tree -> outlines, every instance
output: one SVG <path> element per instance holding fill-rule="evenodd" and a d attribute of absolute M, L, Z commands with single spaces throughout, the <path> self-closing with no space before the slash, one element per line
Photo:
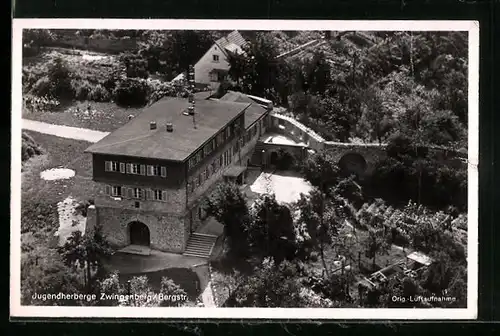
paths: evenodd
<path fill-rule="evenodd" d="M 297 202 L 297 208 L 299 212 L 298 222 L 306 224 L 308 234 L 311 242 L 314 247 L 319 249 L 324 270 L 326 275 L 329 276 L 329 269 L 326 263 L 324 253 L 325 247 L 332 243 L 332 237 L 336 235 L 338 230 L 338 224 L 335 217 L 331 202 L 327 201 L 324 194 L 317 189 L 313 189 L 308 196 L 301 194 L 300 198 Z"/>
<path fill-rule="evenodd" d="M 377 140 L 381 144 L 391 130 L 394 124 L 393 117 L 390 109 L 388 109 L 383 103 L 388 99 L 384 96 L 384 92 L 379 89 L 373 87 L 366 90 L 366 95 L 362 105 L 361 117 L 357 125 L 357 129 L 361 136 L 367 140 Z"/>
<path fill-rule="evenodd" d="M 287 79 L 283 77 L 283 71 L 286 67 L 282 63 L 282 61 L 276 59 L 277 53 L 277 46 L 271 35 L 259 32 L 248 44 L 244 46 L 244 53 L 238 56 L 232 55 L 228 60 L 231 67 L 229 75 L 240 83 L 244 92 L 252 95 L 261 96 L 271 99 L 276 98 L 280 96 L 276 89 L 286 83 Z"/>
<path fill-rule="evenodd" d="M 143 59 L 140 55 L 136 55 L 129 52 L 120 55 L 120 62 L 125 66 L 126 72 L 127 77 L 132 78 L 148 78 L 149 74 L 147 69 L 148 65 L 147 61 Z"/>
<path fill-rule="evenodd" d="M 98 272 L 102 267 L 105 259 L 112 255 L 113 251 L 102 233 L 102 227 L 98 225 L 84 235 L 79 231 L 74 231 L 63 246 L 59 247 L 59 251 L 66 265 L 71 266 L 76 266 L 82 268 L 84 271 L 85 287 L 89 293 L 92 289 L 92 268 L 96 268 Z"/>
<path fill-rule="evenodd" d="M 187 297 L 187 293 L 178 285 L 170 279 L 166 277 L 162 277 L 161 282 L 161 287 L 160 291 L 163 296 L 163 300 L 162 300 L 160 305 L 163 307 L 174 306 L 179 306 L 186 301 Z"/>
<path fill-rule="evenodd" d="M 300 169 L 306 180 L 307 180 L 314 186 L 319 188 L 323 192 L 325 192 L 339 181 L 340 175 L 340 170 L 337 161 L 334 156 L 333 153 L 327 150 L 323 150 L 307 157 Z"/>
<path fill-rule="evenodd" d="M 125 300 L 119 304 L 124 306 L 141 307 L 159 307 L 161 302 L 159 296 L 155 295 L 152 289 L 149 285 L 147 276 L 134 276 L 127 282 L 127 286 Z"/>
<path fill-rule="evenodd" d="M 250 248 L 259 256 L 266 257 L 272 257 L 277 264 L 286 259 L 290 259 L 294 257 L 296 252 L 294 227 L 293 220 L 290 209 L 285 205 L 279 204 L 274 195 L 268 195 L 264 194 L 254 202 L 251 212 L 252 221 L 250 221 L 248 228 L 248 236 Z"/>
<path fill-rule="evenodd" d="M 376 256 L 379 254 L 385 254 L 389 252 L 390 248 L 390 244 L 388 243 L 387 238 L 384 233 L 384 229 L 369 228 L 368 233 L 368 237 L 363 241 L 363 245 L 365 249 L 365 257 L 372 259 L 372 269 L 376 271 Z"/>
<path fill-rule="evenodd" d="M 245 255 L 248 250 L 248 243 L 246 233 L 246 229 L 250 220 L 250 215 L 246 200 L 237 185 L 230 183 L 218 184 L 216 189 L 205 201 L 204 208 L 208 215 L 213 217 L 224 226 L 224 236 L 227 240 L 231 251 L 237 254 Z"/>
<path fill-rule="evenodd" d="M 64 263 L 60 255 L 55 250 L 50 249 L 41 242 L 38 242 L 37 246 L 29 251 L 23 251 L 21 258 L 21 303 L 24 305 L 41 305 L 45 306 L 58 305 L 79 305 L 83 303 L 76 300 L 62 300 L 49 296 L 61 293 L 71 293 L 80 292 L 82 288 L 81 284 L 79 280 L 72 270 Z"/>
<path fill-rule="evenodd" d="M 297 271 L 296 267 L 286 261 L 278 265 L 270 259 L 266 258 L 252 276 L 245 277 L 243 281 L 234 292 L 235 299 L 230 301 L 235 307 L 257 307 L 280 308 L 296 308 L 305 307 L 306 302 L 300 294 L 301 290 L 300 285 L 295 275 Z"/>
<path fill-rule="evenodd" d="M 54 34 L 48 29 L 23 29 L 22 33 L 23 37 L 22 36 L 23 44 L 23 57 L 30 56 L 34 56 L 39 54 L 42 48 L 50 45 L 54 42 L 55 38 Z M 28 49 L 34 49 L 34 52 L 30 53 Z"/>
<path fill-rule="evenodd" d="M 113 91 L 113 96 L 116 103 L 118 105 L 126 107 L 141 107 L 147 104 L 149 99 L 149 90 L 148 86 L 144 81 L 137 78 L 125 78 L 119 80 L 116 86 Z"/>
<path fill-rule="evenodd" d="M 178 74 L 188 71 L 190 65 L 194 65 L 212 45 L 214 41 L 209 31 L 183 30 L 177 30 L 169 33 L 164 42 L 162 48 L 166 51 L 164 55 L 166 64 L 172 69 L 173 74 Z"/>

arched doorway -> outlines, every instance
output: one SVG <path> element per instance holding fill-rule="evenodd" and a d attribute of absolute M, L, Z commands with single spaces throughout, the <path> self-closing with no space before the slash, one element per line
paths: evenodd
<path fill-rule="evenodd" d="M 278 156 L 277 152 L 273 151 L 270 156 L 270 161 L 271 165 L 276 165 L 278 160 Z"/>
<path fill-rule="evenodd" d="M 136 245 L 149 246 L 150 244 L 150 232 L 147 226 L 143 223 L 138 221 L 134 221 L 129 224 L 130 244 L 132 245 Z"/>
<path fill-rule="evenodd" d="M 354 174 L 358 176 L 362 175 L 366 171 L 367 165 L 365 160 L 363 156 L 357 153 L 347 153 L 340 159 L 339 164 L 341 171 L 347 174 Z"/>

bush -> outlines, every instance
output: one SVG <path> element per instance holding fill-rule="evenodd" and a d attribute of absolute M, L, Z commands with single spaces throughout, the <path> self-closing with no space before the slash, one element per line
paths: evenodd
<path fill-rule="evenodd" d="M 89 94 L 92 89 L 92 86 L 90 82 L 86 80 L 74 80 L 72 81 L 72 85 L 74 92 L 74 98 L 78 100 L 83 101 L 88 100 Z"/>
<path fill-rule="evenodd" d="M 113 94 L 116 104 L 126 107 L 141 107 L 147 104 L 148 100 L 148 96 L 149 90 L 148 85 L 143 81 L 136 79 L 129 78 L 125 78 L 119 82 L 114 90 Z"/>
<path fill-rule="evenodd" d="M 30 136 L 24 133 L 22 135 L 22 162 L 24 162 L 32 157 L 36 155 L 39 155 L 43 153 L 42 149 L 40 148 Z"/>
<path fill-rule="evenodd" d="M 111 100 L 111 95 L 107 89 L 106 89 L 103 85 L 99 84 L 93 88 L 90 92 L 88 98 L 88 100 L 99 102 L 107 102 Z"/>
<path fill-rule="evenodd" d="M 54 90 L 53 84 L 52 82 L 48 76 L 43 76 L 36 81 L 31 88 L 31 93 L 35 95 L 40 97 L 47 96 L 53 96 Z"/>
<path fill-rule="evenodd" d="M 57 204 L 51 204 L 43 203 L 36 201 L 32 200 L 23 201 L 22 207 L 21 220 L 21 233 L 31 232 L 35 232 L 45 228 L 51 229 L 55 229 L 58 225 L 58 219 Z"/>

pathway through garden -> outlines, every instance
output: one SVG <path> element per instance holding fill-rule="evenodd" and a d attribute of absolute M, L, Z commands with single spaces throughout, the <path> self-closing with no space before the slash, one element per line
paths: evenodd
<path fill-rule="evenodd" d="M 53 135 L 59 137 L 77 140 L 81 140 L 90 142 L 94 143 L 97 142 L 109 134 L 108 132 L 104 132 L 81 128 L 67 126 L 57 125 L 36 121 L 26 119 L 22 119 L 22 128 L 28 130 L 45 134 Z"/>

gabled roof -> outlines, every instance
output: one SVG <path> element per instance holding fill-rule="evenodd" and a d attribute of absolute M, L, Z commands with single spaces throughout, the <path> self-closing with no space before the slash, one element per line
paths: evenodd
<path fill-rule="evenodd" d="M 242 53 L 243 51 L 243 46 L 247 43 L 246 41 L 240 33 L 236 30 L 221 38 L 214 42 L 222 49 L 220 50 L 228 51 L 234 53 Z"/>
<path fill-rule="evenodd" d="M 232 91 L 228 91 L 220 100 L 224 101 L 244 103 L 248 103 L 252 104 L 245 110 L 245 129 L 249 128 L 254 123 L 264 115 L 267 111 L 267 109 L 258 104 L 252 99 L 247 95 L 240 92 Z"/>
<path fill-rule="evenodd" d="M 187 158 L 225 126 L 245 111 L 251 105 L 246 103 L 212 100 L 195 100 L 195 123 L 192 116 L 183 114 L 187 111 L 188 103 L 187 99 L 177 98 L 164 98 L 146 109 L 123 126 L 88 148 L 86 152 L 103 154 L 162 159 L 176 161 L 183 161 Z M 166 132 L 166 123 L 173 123 L 173 132 Z M 155 130 L 150 130 L 150 122 L 156 122 L 157 126 Z"/>

